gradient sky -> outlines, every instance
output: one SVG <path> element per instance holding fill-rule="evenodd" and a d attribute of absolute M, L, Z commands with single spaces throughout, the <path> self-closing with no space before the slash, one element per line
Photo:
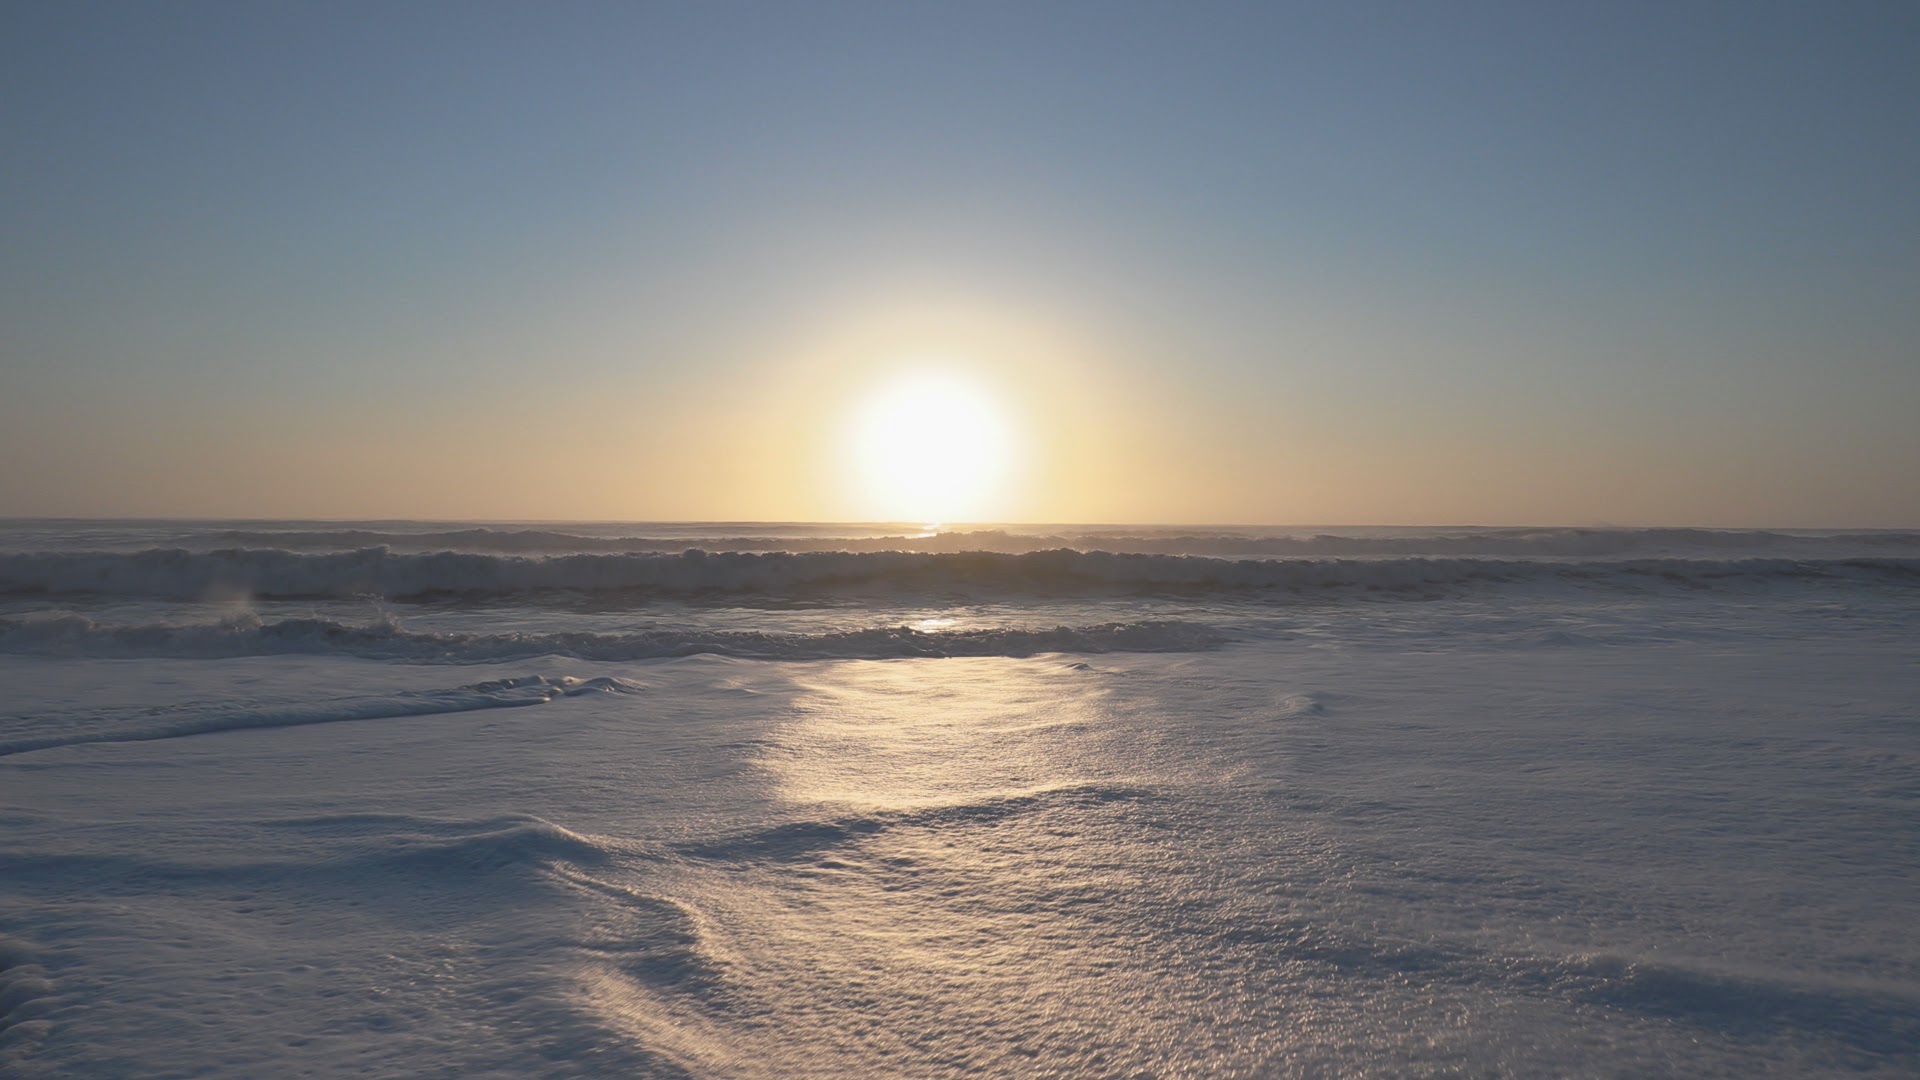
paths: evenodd
<path fill-rule="evenodd" d="M 989 516 L 1042 521 L 1920 526 L 1920 3 L 1388 4 L 5 3 L 0 9 L 0 514 L 548 519 L 830 519 L 867 516 L 838 447 L 864 388 L 927 357 L 967 369 L 998 396 L 1021 434 L 1021 471 Z"/>

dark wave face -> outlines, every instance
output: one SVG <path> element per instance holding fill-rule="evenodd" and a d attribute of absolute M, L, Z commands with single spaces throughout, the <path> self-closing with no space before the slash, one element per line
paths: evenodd
<path fill-rule="evenodd" d="M 440 526 L 401 522 L 0 522 L 0 654 L 41 657 L 210 659 L 271 656 L 330 657 L 415 664 L 504 662 L 552 657 L 620 663 L 701 654 L 770 661 L 1195 651 L 1277 635 L 1346 640 L 1410 634 L 1423 606 L 1477 620 L 1476 605 L 1509 610 L 1460 632 L 1492 642 L 1646 641 L 1707 632 L 1737 606 L 1785 597 L 1810 615 L 1920 599 L 1920 533 L 1675 529 L 1382 529 L 1316 530 L 1051 526 L 915 532 L 908 526 L 699 524 L 667 525 Z M 1406 617 L 1374 628 L 1360 606 L 1383 604 Z"/>
<path fill-rule="evenodd" d="M 417 662 L 474 663 L 557 656 L 594 661 L 627 661 L 707 654 L 759 660 L 872 659 L 974 656 L 1026 657 L 1046 653 L 1166 652 L 1205 649 L 1224 643 L 1227 637 L 1209 626 L 1169 619 L 1045 629 L 994 628 L 935 632 L 900 626 L 816 633 L 669 628 L 622 632 L 461 632 L 409 629 L 390 619 L 360 624 L 317 618 L 265 620 L 253 615 L 200 624 L 107 624 L 69 613 L 50 617 L 0 619 L 0 652 L 65 657 L 166 657 L 196 659 L 281 655 L 339 656 Z"/>
<path fill-rule="evenodd" d="M 650 594 L 857 595 L 906 591 L 1016 597 L 1104 594 L 1262 594 L 1340 591 L 1420 593 L 1511 585 L 1703 589 L 1810 580 L 1903 587 L 1920 584 L 1920 558 L 1547 561 L 1426 558 L 1360 559 L 1240 559 L 1060 549 L 1019 553 L 814 552 L 784 553 L 686 551 L 679 554 L 515 556 L 460 552 L 402 553 L 383 547 L 348 552 L 304 553 L 276 549 L 152 550 L 133 553 L 36 553 L 0 555 L 0 592 L 15 594 L 85 594 L 182 599 L 246 596 L 262 598 L 414 598 L 448 594 L 505 596 L 559 591 Z"/>
<path fill-rule="evenodd" d="M 1667 528 L 1368 528 L 1336 529 L 1018 526 L 929 529 L 897 525 L 796 525 L 729 523 L 519 526 L 492 524 L 210 522 L 206 523 L 0 521 L 0 551 L 126 551 L 175 548 L 198 552 L 233 548 L 325 553 L 383 547 L 406 553 L 457 552 L 530 555 L 605 554 L 675 554 L 692 548 L 710 552 L 813 552 L 1022 553 L 1054 549 L 1241 558 L 1496 558 L 1505 559 L 1740 558 L 1830 559 L 1856 557 L 1920 557 L 1920 532 L 1889 530 L 1792 530 Z"/>

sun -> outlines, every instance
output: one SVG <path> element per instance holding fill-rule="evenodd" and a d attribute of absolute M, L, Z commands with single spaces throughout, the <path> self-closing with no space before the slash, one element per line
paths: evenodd
<path fill-rule="evenodd" d="M 860 402 L 852 416 L 849 445 L 861 508 L 869 519 L 930 523 L 987 520 L 1003 498 L 1014 455 L 1014 437 L 1004 409 L 983 384 L 959 370 L 936 368 L 907 372 L 881 384 Z"/>

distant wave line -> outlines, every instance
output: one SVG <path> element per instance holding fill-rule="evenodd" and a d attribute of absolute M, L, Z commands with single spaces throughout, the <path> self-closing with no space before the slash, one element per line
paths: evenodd
<path fill-rule="evenodd" d="M 811 552 L 779 553 L 685 551 L 679 554 L 496 555 L 466 552 L 405 553 L 379 547 L 348 552 L 302 553 L 276 549 L 154 550 L 131 553 L 0 553 L 0 594 L 90 594 L 195 600 L 231 597 L 290 599 L 355 597 L 416 598 L 440 595 L 502 595 L 548 591 L 832 596 L 913 590 L 1035 597 L 1108 593 L 1247 593 L 1326 590 L 1411 591 L 1519 583 L 1707 588 L 1738 582 L 1813 580 L 1920 586 L 1920 558 L 1543 560 L 1436 558 L 1346 559 L 1244 559 L 1060 549 L 1018 553 Z"/>
<path fill-rule="evenodd" d="M 1175 620 L 1151 620 L 1044 629 L 921 630 L 899 626 L 811 634 L 779 632 L 664 629 L 609 633 L 579 631 L 550 633 L 456 633 L 410 630 L 387 618 L 359 625 L 315 617 L 265 621 L 250 615 L 208 624 L 106 624 L 70 612 L 51 616 L 0 619 L 0 652 L 95 658 L 218 658 L 271 655 L 323 655 L 420 662 L 491 662 L 559 656 L 592 661 L 625 661 L 711 654 L 754 660 L 860 659 L 981 656 L 1028 657 L 1045 653 L 1169 652 L 1212 648 L 1228 639 L 1209 625 Z"/>
<path fill-rule="evenodd" d="M 1690 528 L 1514 528 L 1435 530 L 1414 535 L 1367 536 L 1324 532 L 1283 535 L 1114 528 L 1030 533 L 1011 528 L 877 536 L 594 536 L 555 530 L 476 527 L 452 530 L 230 530 L 178 536 L 176 543 L 195 548 L 232 545 L 306 551 L 343 551 L 382 546 L 408 551 L 460 551 L 507 554 L 676 553 L 692 548 L 715 552 L 820 552 L 1021 553 L 1058 548 L 1119 553 L 1305 557 L 1438 556 L 1591 558 L 1721 553 L 1793 556 L 1833 553 L 1844 546 L 1847 554 L 1920 553 L 1920 531 L 1846 531 L 1818 533 Z"/>

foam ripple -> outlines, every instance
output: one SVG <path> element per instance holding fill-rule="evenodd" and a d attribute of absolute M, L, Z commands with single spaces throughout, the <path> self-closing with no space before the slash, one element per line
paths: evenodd
<path fill-rule="evenodd" d="M 748 860 L 782 861 L 801 858 L 896 829 L 932 829 L 968 825 L 993 824 L 1038 813 L 1122 802 L 1136 802 L 1153 797 L 1151 792 L 1127 786 L 1089 783 L 1060 785 L 1028 790 L 987 794 L 954 801 L 896 809 L 846 813 L 777 823 L 718 839 L 683 845 L 675 849 L 677 854 L 694 859 L 725 862 Z"/>

